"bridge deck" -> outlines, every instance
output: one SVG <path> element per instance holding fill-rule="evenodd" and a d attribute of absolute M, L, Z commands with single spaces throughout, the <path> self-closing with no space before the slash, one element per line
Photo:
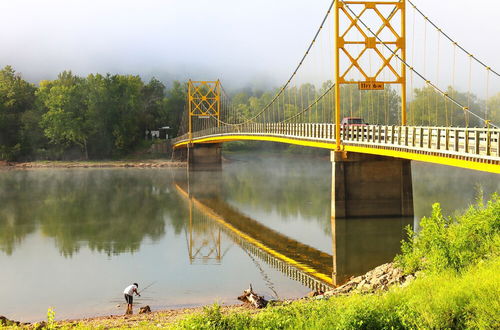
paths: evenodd
<path fill-rule="evenodd" d="M 351 125 L 344 126 L 341 132 L 342 145 L 343 151 L 365 153 L 428 162 L 496 173 L 500 173 L 500 129 L 475 128 L 425 127 L 411 126 Z M 187 134 L 172 140 L 174 148 L 185 147 L 190 144 L 205 143 L 214 143 L 241 140 L 272 141 L 334 150 L 336 146 L 335 141 L 335 125 L 326 123 L 253 123 L 248 125 L 216 127 L 193 133 L 191 140 Z"/>

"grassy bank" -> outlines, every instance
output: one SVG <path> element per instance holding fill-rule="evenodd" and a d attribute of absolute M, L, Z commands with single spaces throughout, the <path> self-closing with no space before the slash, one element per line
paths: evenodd
<path fill-rule="evenodd" d="M 416 280 L 410 286 L 403 288 L 396 287 L 385 293 L 362 295 L 358 294 L 332 298 L 326 301 L 303 301 L 284 306 L 269 308 L 257 314 L 243 313 L 229 313 L 223 314 L 218 306 L 209 307 L 202 313 L 196 314 L 175 324 L 174 328 L 189 329 L 295 329 L 299 328 L 316 329 L 394 329 L 419 328 L 498 328 L 500 321 L 499 299 L 500 293 L 498 277 L 500 273 L 500 261 L 498 257 L 487 261 L 461 274 L 451 271 L 425 276 Z"/>
<path fill-rule="evenodd" d="M 111 324 L 109 319 L 82 321 L 78 323 L 58 323 L 57 326 L 70 328 L 141 328 L 164 327 L 178 329 L 350 329 L 465 328 L 498 329 L 500 324 L 500 200 L 495 194 L 487 204 L 479 202 L 463 213 L 452 217 L 443 216 L 438 204 L 434 205 L 432 216 L 421 220 L 421 230 L 417 233 L 409 230 L 410 240 L 403 244 L 402 254 L 396 258 L 396 262 L 405 272 L 415 274 L 417 278 L 404 287 L 394 286 L 387 291 L 364 294 L 357 293 L 320 300 L 306 300 L 273 306 L 260 311 L 244 309 L 224 308 L 214 305 L 173 318 L 165 318 L 163 313 L 155 313 L 137 320 L 121 317 L 114 318 Z"/>

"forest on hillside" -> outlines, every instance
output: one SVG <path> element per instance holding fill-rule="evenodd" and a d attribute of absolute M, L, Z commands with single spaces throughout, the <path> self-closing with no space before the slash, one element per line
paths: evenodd
<path fill-rule="evenodd" d="M 75 159 L 102 159 L 119 158 L 147 148 L 151 141 L 147 139 L 146 132 L 166 126 L 170 126 L 169 136 L 178 136 L 187 97 L 187 84 L 175 81 L 167 87 L 164 83 L 154 78 L 147 82 L 137 75 L 90 74 L 86 77 L 77 76 L 70 71 L 61 72 L 56 79 L 40 81 L 38 85 L 28 82 L 9 65 L 0 70 L 0 160 L 16 161 Z M 343 116 L 359 116 L 371 124 L 397 125 L 400 121 L 400 98 L 396 90 L 389 86 L 382 92 L 359 93 L 355 84 L 341 86 Z M 409 124 L 436 126 L 485 126 L 483 122 L 467 114 L 433 91 L 431 87 L 414 88 L 413 95 L 407 106 Z M 233 91 L 230 95 L 233 121 L 251 117 L 260 111 L 272 100 L 278 89 L 258 90 L 245 88 Z M 283 120 L 302 111 L 302 107 L 325 95 L 325 90 L 331 89 L 332 81 L 326 81 L 320 87 L 307 83 L 285 90 L 281 103 Z M 496 124 L 500 123 L 500 113 L 494 110 L 500 108 L 500 92 L 484 101 L 472 94 L 457 91 L 449 86 L 447 93 L 482 117 L 486 117 Z M 311 110 L 297 119 L 308 122 L 331 120 L 333 103 L 324 98 Z"/>

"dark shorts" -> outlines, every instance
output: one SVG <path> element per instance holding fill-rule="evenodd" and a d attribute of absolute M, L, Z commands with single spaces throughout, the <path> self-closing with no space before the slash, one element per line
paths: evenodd
<path fill-rule="evenodd" d="M 128 304 L 133 304 L 133 297 L 132 295 L 124 294 L 125 299 Z"/>

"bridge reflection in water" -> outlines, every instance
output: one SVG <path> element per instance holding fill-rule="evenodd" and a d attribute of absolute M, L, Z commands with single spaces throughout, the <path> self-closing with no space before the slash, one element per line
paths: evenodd
<path fill-rule="evenodd" d="M 376 266 L 389 261 L 399 252 L 401 240 L 405 238 L 404 228 L 409 225 L 413 225 L 413 217 L 373 218 L 357 218 L 331 219 L 332 247 L 332 254 L 326 253 L 314 247 L 300 242 L 265 225 L 265 219 L 252 219 L 224 201 L 221 172 L 188 172 L 187 178 L 176 178 L 175 183 L 176 190 L 185 200 L 189 209 L 189 223 L 187 237 L 188 252 L 191 264 L 200 261 L 204 263 L 219 264 L 223 262 L 223 258 L 228 249 L 228 242 L 222 242 L 226 236 L 250 255 L 256 257 L 287 276 L 313 290 L 327 290 L 343 283 L 351 277 L 362 274 Z"/>

